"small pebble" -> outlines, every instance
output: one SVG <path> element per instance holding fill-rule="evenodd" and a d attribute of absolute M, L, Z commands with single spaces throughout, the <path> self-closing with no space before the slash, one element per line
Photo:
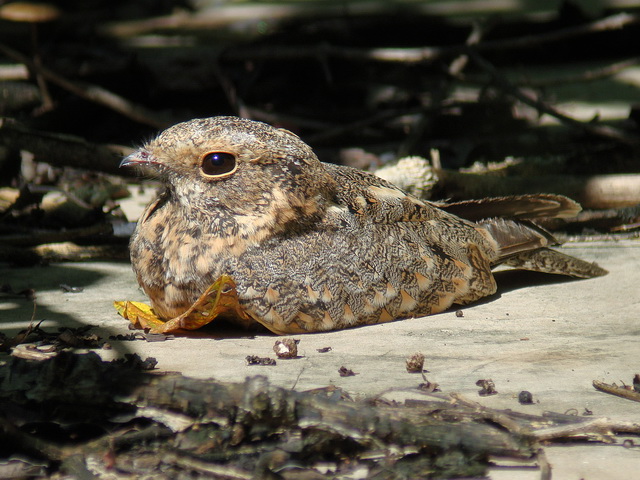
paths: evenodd
<path fill-rule="evenodd" d="M 519 403 L 524 405 L 533 404 L 533 397 L 530 391 L 521 391 L 518 396 L 518 399 Z"/>

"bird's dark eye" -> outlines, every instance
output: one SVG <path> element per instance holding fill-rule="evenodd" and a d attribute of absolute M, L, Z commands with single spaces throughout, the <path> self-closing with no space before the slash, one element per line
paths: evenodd
<path fill-rule="evenodd" d="M 215 177 L 227 176 L 235 172 L 237 166 L 236 157 L 232 154 L 225 152 L 211 152 L 206 154 L 202 157 L 201 168 L 202 171 L 205 175 Z"/>

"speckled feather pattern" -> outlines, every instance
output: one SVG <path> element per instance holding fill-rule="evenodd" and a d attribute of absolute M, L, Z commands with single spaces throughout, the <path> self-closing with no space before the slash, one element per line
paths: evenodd
<path fill-rule="evenodd" d="M 131 261 L 138 280 L 159 316 L 168 320 L 181 314 L 223 273 L 234 279 L 241 308 L 250 318 L 279 334 L 331 330 L 441 312 L 455 303 L 468 303 L 493 293 L 497 290 L 490 268 L 500 260 L 500 247 L 488 229 L 446 212 L 432 204 L 410 196 L 380 178 L 355 169 L 321 163 L 308 145 L 290 132 L 261 123 L 232 117 L 218 117 L 188 121 L 169 128 L 129 158 L 130 162 L 146 164 L 159 172 L 165 185 L 155 202 L 148 206 L 131 241 Z M 236 157 L 237 169 L 228 176 L 217 178 L 204 175 L 199 167 L 204 154 L 217 151 L 229 153 Z M 546 245 L 546 239 L 533 231 L 531 251 Z"/>

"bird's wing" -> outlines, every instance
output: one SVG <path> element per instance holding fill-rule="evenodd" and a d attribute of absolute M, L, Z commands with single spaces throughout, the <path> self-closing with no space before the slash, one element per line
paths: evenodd
<path fill-rule="evenodd" d="M 353 214 L 376 223 L 418 222 L 441 218 L 445 213 L 429 202 L 421 200 L 403 191 L 394 185 L 376 176 L 360 170 L 348 167 L 329 164 L 323 164 L 336 181 L 338 186 L 335 195 L 336 203 L 346 206 Z"/>
<path fill-rule="evenodd" d="M 474 200 L 468 200 L 440 205 L 441 209 L 460 217 L 472 221 L 477 221 L 496 217 L 516 219 L 567 218 L 576 216 L 581 210 L 580 204 L 564 196 L 555 194 L 525 194 L 511 196 L 486 198 Z"/>

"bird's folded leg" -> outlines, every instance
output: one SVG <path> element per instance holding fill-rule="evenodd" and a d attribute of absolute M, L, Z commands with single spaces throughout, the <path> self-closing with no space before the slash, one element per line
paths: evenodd
<path fill-rule="evenodd" d="M 170 333 L 182 330 L 195 330 L 209 323 L 221 315 L 230 314 L 244 320 L 248 320 L 247 316 L 240 307 L 238 300 L 235 283 L 232 278 L 226 275 L 222 275 L 202 294 L 194 304 L 182 314 L 167 321 L 160 319 L 155 313 L 152 308 L 142 302 L 124 301 L 114 302 L 114 306 L 120 315 L 127 319 L 137 328 L 149 328 L 152 333 Z"/>

